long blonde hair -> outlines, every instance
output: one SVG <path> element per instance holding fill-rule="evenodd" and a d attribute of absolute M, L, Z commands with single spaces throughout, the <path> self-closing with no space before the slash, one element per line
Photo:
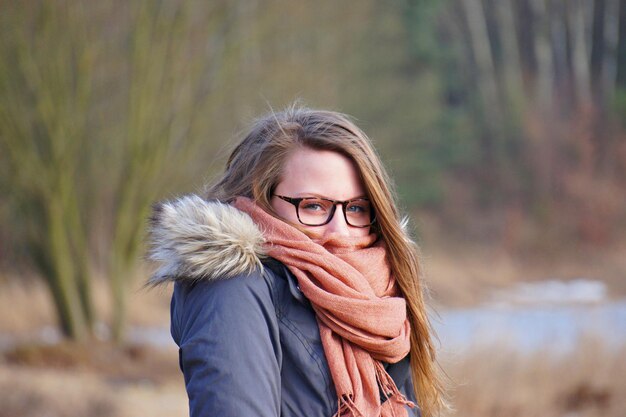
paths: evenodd
<path fill-rule="evenodd" d="M 416 245 L 403 229 L 391 181 L 368 137 L 345 115 L 340 113 L 292 106 L 283 111 L 270 114 L 257 120 L 250 131 L 232 152 L 223 175 L 209 187 L 206 194 L 208 198 L 229 201 L 238 196 L 247 196 L 270 213 L 274 213 L 269 201 L 283 174 L 282 170 L 287 156 L 297 148 L 308 147 L 317 150 L 336 151 L 348 157 L 355 163 L 376 214 L 376 221 L 373 226 L 386 243 L 392 271 L 406 300 L 411 329 L 410 362 L 416 397 L 424 417 L 435 416 L 444 405 L 443 390 L 435 360 L 435 349 L 432 342 L 431 331 L 425 305 Z"/>

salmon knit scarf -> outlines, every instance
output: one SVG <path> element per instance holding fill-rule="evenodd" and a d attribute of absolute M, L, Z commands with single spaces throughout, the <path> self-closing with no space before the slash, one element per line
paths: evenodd
<path fill-rule="evenodd" d="M 285 264 L 297 279 L 301 290 L 311 303 L 316 314 L 323 346 L 338 397 L 338 410 L 334 417 L 373 417 L 408 416 L 405 406 L 416 406 L 400 393 L 380 361 L 394 363 L 404 358 L 410 350 L 410 327 L 406 312 L 406 304 L 390 271 L 383 242 L 374 234 L 356 238 L 332 236 L 324 239 L 312 239 L 296 228 L 270 215 L 247 198 L 239 197 L 232 205 L 248 214 L 263 232 L 267 254 Z M 381 407 L 381 395 L 386 399 Z"/>

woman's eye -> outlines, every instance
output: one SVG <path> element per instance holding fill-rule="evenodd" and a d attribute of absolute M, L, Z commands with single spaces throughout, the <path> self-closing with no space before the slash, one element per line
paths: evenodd
<path fill-rule="evenodd" d="M 354 213 L 369 213 L 369 206 L 364 204 L 353 204 L 347 207 L 347 211 Z"/>
<path fill-rule="evenodd" d="M 327 209 L 325 205 L 320 202 L 312 201 L 303 201 L 301 204 L 300 208 L 304 210 L 311 211 L 326 211 Z"/>
<path fill-rule="evenodd" d="M 303 207 L 301 208 L 308 210 L 319 210 L 323 208 L 318 204 L 310 203 L 303 205 Z"/>

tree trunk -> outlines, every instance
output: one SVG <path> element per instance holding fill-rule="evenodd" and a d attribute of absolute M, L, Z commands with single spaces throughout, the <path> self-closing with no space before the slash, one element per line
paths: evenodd
<path fill-rule="evenodd" d="M 471 50 L 476 64 L 477 70 L 478 87 L 485 107 L 485 114 L 489 115 L 486 120 L 487 124 L 492 125 L 496 120 L 500 120 L 500 109 L 498 101 L 494 62 L 491 50 L 490 41 L 487 30 L 487 26 L 483 6 L 481 0 L 463 0 L 463 3 L 467 18 L 467 24 L 469 29 Z"/>
<path fill-rule="evenodd" d="M 502 58 L 504 77 L 503 77 L 507 94 L 507 102 L 513 109 L 518 110 L 524 107 L 523 84 L 522 74 L 520 70 L 520 61 L 514 12 L 511 0 L 497 0 L 495 4 L 497 14 L 500 28 L 499 32 L 502 40 Z"/>
<path fill-rule="evenodd" d="M 44 250 L 49 250 L 51 253 L 44 255 L 49 258 L 50 269 L 47 282 L 50 286 L 63 333 L 71 339 L 82 340 L 87 336 L 89 327 L 80 298 L 76 280 L 76 272 L 73 255 L 66 231 L 67 224 L 65 222 L 63 209 L 59 200 L 46 201 L 46 209 L 48 226 L 47 235 L 49 242 Z"/>
<path fill-rule="evenodd" d="M 520 67 L 522 70 L 524 85 L 528 98 L 531 99 L 536 88 L 537 58 L 535 44 L 536 20 L 531 6 L 528 0 L 519 0 L 514 3 L 517 5 L 517 26 L 516 24 L 517 31 L 518 47 L 520 59 Z"/>
<path fill-rule="evenodd" d="M 571 83 L 572 78 L 570 60 L 570 52 L 569 45 L 566 5 L 563 1 L 549 3 L 549 21 L 551 45 L 554 67 L 554 73 L 553 80 L 555 96 L 555 100 L 562 113 L 571 113 L 573 102 Z"/>
<path fill-rule="evenodd" d="M 586 105 L 590 99 L 590 79 L 588 61 L 588 52 L 587 45 L 585 41 L 585 19 L 584 10 L 579 1 L 566 2 L 570 39 L 569 39 L 571 54 L 571 69 L 573 76 L 573 83 L 576 97 L 578 102 Z"/>
<path fill-rule="evenodd" d="M 68 202 L 69 206 L 66 211 L 68 216 L 67 223 L 70 229 L 69 233 L 72 240 L 72 251 L 74 255 L 76 283 L 79 299 L 88 331 L 92 331 L 96 316 L 92 297 L 91 276 L 88 247 L 86 239 L 86 230 L 81 218 L 78 202 L 74 193 L 73 198 Z"/>
<path fill-rule="evenodd" d="M 619 17 L 618 42 L 616 56 L 617 56 L 616 71 L 616 77 L 615 84 L 617 88 L 622 89 L 626 91 L 626 0 L 619 0 L 619 11 L 618 13 Z"/>
<path fill-rule="evenodd" d="M 605 26 L 606 0 L 595 0 L 593 3 L 593 20 L 591 44 L 590 69 L 590 74 L 592 93 L 596 107 L 603 107 L 604 92 L 602 80 L 603 75 L 606 50 L 605 37 Z"/>
<path fill-rule="evenodd" d="M 536 23 L 533 42 L 537 60 L 537 81 L 535 93 L 536 101 L 542 112 L 552 108 L 554 94 L 553 89 L 553 80 L 554 72 L 550 38 L 549 34 L 550 20 L 546 5 L 545 0 L 531 0 L 531 6 Z"/>

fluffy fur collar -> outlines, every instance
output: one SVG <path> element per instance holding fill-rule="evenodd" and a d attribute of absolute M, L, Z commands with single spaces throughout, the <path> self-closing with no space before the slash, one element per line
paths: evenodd
<path fill-rule="evenodd" d="M 248 215 L 227 204 L 215 201 L 207 201 L 196 195 L 189 195 L 175 200 L 155 205 L 150 224 L 150 242 L 151 246 L 149 257 L 160 265 L 149 280 L 147 285 L 158 285 L 169 281 L 184 280 L 221 279 L 262 269 L 261 259 L 265 256 L 262 246 L 264 239 L 262 233 Z"/>

